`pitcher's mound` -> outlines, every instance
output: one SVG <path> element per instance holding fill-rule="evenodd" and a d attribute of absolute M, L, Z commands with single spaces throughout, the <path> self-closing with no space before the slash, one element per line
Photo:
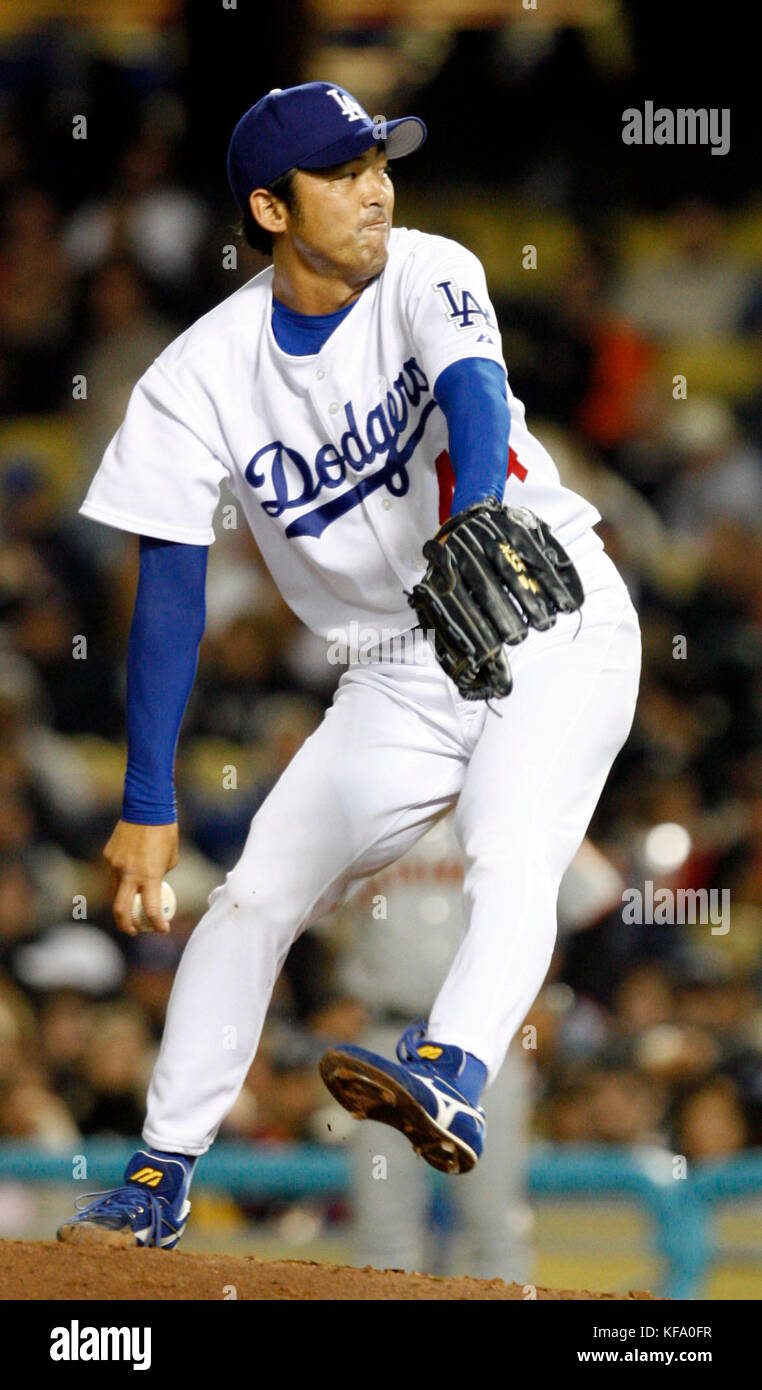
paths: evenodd
<path fill-rule="evenodd" d="M 0 1241 L 0 1300 L 226 1300 L 309 1300 L 328 1301 L 389 1300 L 521 1300 L 532 1296 L 532 1287 L 505 1283 L 501 1280 L 439 1279 L 424 1275 L 325 1265 L 296 1261 L 262 1261 L 256 1258 L 137 1249 L 97 1248 L 48 1242 Z M 537 1288 L 536 1297 L 541 1300 L 609 1300 L 650 1299 L 653 1295 L 639 1291 L 623 1295 L 585 1291 Z"/>

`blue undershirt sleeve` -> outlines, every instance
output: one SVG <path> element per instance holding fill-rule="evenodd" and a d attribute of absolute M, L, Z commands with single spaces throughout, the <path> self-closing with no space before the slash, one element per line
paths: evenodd
<path fill-rule="evenodd" d="M 447 420 L 450 457 L 455 478 L 455 488 L 451 511 L 453 516 L 464 507 L 492 496 L 501 502 L 506 482 L 511 417 L 507 399 L 504 370 L 498 363 L 488 359 L 472 357 L 459 360 L 444 369 L 435 382 L 434 395 Z"/>
<path fill-rule="evenodd" d="M 199 647 L 206 621 L 205 589 L 208 547 L 141 537 L 139 580 L 127 651 L 127 760 L 122 817 L 127 822 L 152 825 L 167 824 L 177 819 L 174 785 L 174 762 L 179 730 L 195 677 Z"/>

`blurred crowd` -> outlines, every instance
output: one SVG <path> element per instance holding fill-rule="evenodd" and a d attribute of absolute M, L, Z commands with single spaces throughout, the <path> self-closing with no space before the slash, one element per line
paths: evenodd
<path fill-rule="evenodd" d="M 179 93 L 153 78 L 131 86 L 135 119 L 116 142 L 101 181 L 64 180 L 39 153 L 46 134 L 61 147 L 60 114 L 42 109 L 30 125 L 6 63 L 0 122 L 0 1135 L 68 1148 L 85 1135 L 136 1135 L 176 962 L 211 889 L 239 856 L 251 817 L 294 751 L 317 724 L 342 672 L 281 601 L 250 538 L 223 496 L 209 568 L 208 625 L 177 761 L 182 857 L 171 877 L 181 906 L 170 937 L 120 937 L 111 923 L 103 848 L 120 810 L 124 760 L 124 661 L 137 566 L 136 538 L 83 521 L 76 510 L 138 376 L 173 335 L 266 264 L 239 241 L 221 170 L 215 194 L 200 191 L 182 157 L 186 115 Z M 551 277 L 539 270 L 499 283 L 494 293 L 512 386 L 567 482 L 599 505 L 604 542 L 630 584 L 644 631 L 644 670 L 636 725 L 604 792 L 590 834 L 625 887 L 728 891 L 730 912 L 722 922 L 632 922 L 621 900 L 562 934 L 549 981 L 528 1019 L 537 1043 L 525 1049 L 535 1103 L 535 1134 L 555 1142 L 657 1145 L 698 1162 L 762 1144 L 762 381 L 758 367 L 762 313 L 762 256 L 747 235 L 754 209 L 728 211 L 691 197 L 661 216 L 658 248 L 648 240 L 648 219 L 623 235 L 617 210 L 591 230 L 562 209 L 563 233 L 576 250 Z M 368 1009 L 348 988 L 340 965 L 347 940 L 329 925 L 296 944 L 278 986 L 263 1045 L 223 1133 L 256 1140 L 332 1139 L 315 1062 L 326 1040 L 361 1036 Z M 460 189 L 473 250 L 498 255 L 485 189 Z M 415 188 L 417 225 L 442 231 L 446 214 L 436 188 Z M 400 174 L 400 206 L 414 172 Z"/>

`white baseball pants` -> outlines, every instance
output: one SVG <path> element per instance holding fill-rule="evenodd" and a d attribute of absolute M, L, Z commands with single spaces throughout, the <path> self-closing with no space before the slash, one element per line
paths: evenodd
<path fill-rule="evenodd" d="M 556 936 L 556 900 L 560 879 L 582 840 L 615 757 L 629 733 L 636 703 L 640 665 L 639 624 L 626 587 L 593 531 L 569 548 L 586 590 L 582 614 L 562 616 L 548 633 L 532 632 L 510 655 L 515 689 L 491 711 L 481 702 L 463 702 L 424 642 L 416 644 L 411 657 L 349 668 L 321 725 L 296 754 L 255 816 L 241 859 L 209 899 L 209 907 L 186 946 L 174 981 L 163 1040 L 149 1089 L 145 1141 L 156 1148 L 196 1155 L 206 1152 L 238 1094 L 256 1050 L 276 978 L 295 937 L 346 899 L 364 879 L 402 854 L 456 801 L 456 830 L 465 858 L 463 941 L 429 1017 L 429 1037 L 460 1046 L 481 1059 L 494 1080 L 511 1041 L 544 982 Z"/>

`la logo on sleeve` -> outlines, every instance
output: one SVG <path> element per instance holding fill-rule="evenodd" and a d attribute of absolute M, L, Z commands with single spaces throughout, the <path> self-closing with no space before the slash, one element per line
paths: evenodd
<path fill-rule="evenodd" d="M 461 289 L 452 279 L 435 283 L 432 287 L 442 296 L 448 320 L 454 323 L 458 330 L 472 328 L 480 318 L 485 326 L 496 330 L 496 325 L 490 315 L 489 310 L 483 308 L 473 293 L 468 289 Z"/>

